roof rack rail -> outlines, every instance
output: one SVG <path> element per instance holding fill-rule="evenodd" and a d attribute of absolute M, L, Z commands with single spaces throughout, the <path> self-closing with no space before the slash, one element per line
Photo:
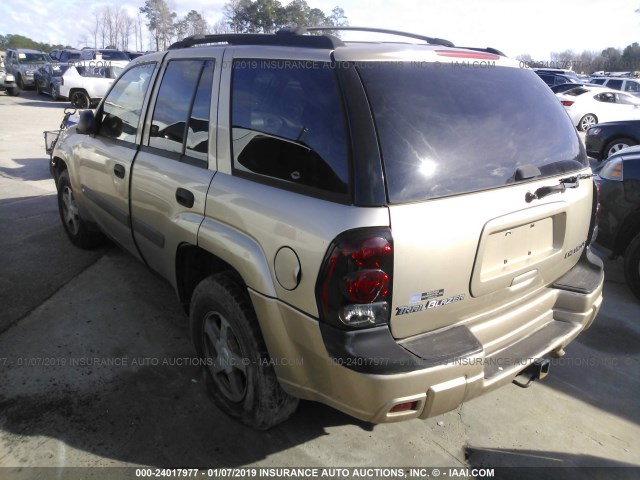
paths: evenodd
<path fill-rule="evenodd" d="M 445 39 L 431 37 L 405 32 L 393 30 L 376 28 L 362 27 L 297 27 L 293 33 L 304 33 L 314 31 L 359 31 L 379 33 L 389 34 L 422 40 L 429 44 L 440 45 L 450 47 L 454 47 L 453 43 Z"/>
<path fill-rule="evenodd" d="M 256 45 L 279 46 L 293 46 L 311 48 L 319 48 L 334 49 L 345 44 L 341 40 L 336 37 L 329 35 L 314 36 L 312 35 L 294 35 L 298 32 L 283 32 L 286 34 L 222 34 L 196 35 L 188 37 L 171 45 L 167 50 L 172 50 L 214 43 L 226 43 L 232 45 Z M 286 33 L 292 33 L 288 36 Z"/>

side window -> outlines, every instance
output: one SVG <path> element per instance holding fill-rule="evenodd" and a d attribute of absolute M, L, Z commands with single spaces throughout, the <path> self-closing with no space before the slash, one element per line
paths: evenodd
<path fill-rule="evenodd" d="M 607 103 L 615 103 L 615 95 L 612 93 L 606 92 L 608 93 L 597 94 L 599 95 L 594 96 L 594 99 L 600 102 Z"/>
<path fill-rule="evenodd" d="M 638 82 L 631 80 L 627 80 L 625 84 L 625 86 L 624 91 L 631 92 L 640 92 L 640 85 Z"/>
<path fill-rule="evenodd" d="M 606 80 L 604 79 L 595 79 L 590 82 L 598 85 L 602 85 L 604 84 Z"/>
<path fill-rule="evenodd" d="M 317 62 L 286 62 L 271 60 L 243 60 L 235 61 L 233 66 L 232 103 L 231 113 L 234 171 L 251 173 L 317 189 L 342 194 L 348 193 L 349 171 L 348 144 L 341 98 L 334 73 L 328 64 Z"/>
<path fill-rule="evenodd" d="M 213 62 L 200 60 L 174 60 L 169 62 L 163 76 L 156 102 L 150 131 L 149 146 L 180 154 L 184 154 L 203 160 L 207 160 L 209 120 L 209 112 L 211 97 L 213 73 Z"/>
<path fill-rule="evenodd" d="M 623 81 L 621 80 L 609 80 L 606 84 L 607 87 L 613 89 L 617 90 L 621 90 Z"/>
<path fill-rule="evenodd" d="M 100 133 L 106 136 L 135 144 L 144 99 L 156 64 L 141 64 L 130 69 L 117 81 L 105 99 L 103 107 L 103 115 L 100 127 Z"/>

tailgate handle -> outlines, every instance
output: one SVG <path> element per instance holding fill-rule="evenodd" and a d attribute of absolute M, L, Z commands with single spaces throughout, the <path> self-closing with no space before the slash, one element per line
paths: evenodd
<path fill-rule="evenodd" d="M 578 188 L 580 180 L 592 177 L 594 174 L 582 174 L 561 179 L 560 179 L 558 185 L 541 187 L 532 193 L 527 191 L 525 198 L 526 202 L 529 203 L 537 199 L 541 199 L 549 195 L 564 192 L 568 188 Z"/>
<path fill-rule="evenodd" d="M 194 203 L 194 197 L 193 193 L 183 188 L 177 188 L 175 196 L 176 200 L 179 204 L 189 208 L 193 207 Z"/>

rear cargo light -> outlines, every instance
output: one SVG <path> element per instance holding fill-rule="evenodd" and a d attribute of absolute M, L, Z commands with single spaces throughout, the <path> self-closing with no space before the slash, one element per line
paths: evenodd
<path fill-rule="evenodd" d="M 391 234 L 389 228 L 370 228 L 347 231 L 340 235 L 333 241 L 326 254 L 316 285 L 316 296 L 321 320 L 340 328 L 365 328 L 389 323 L 393 261 L 393 250 Z"/>
<path fill-rule="evenodd" d="M 561 103 L 563 106 L 568 107 L 574 104 L 574 101 L 566 100 L 562 100 Z"/>

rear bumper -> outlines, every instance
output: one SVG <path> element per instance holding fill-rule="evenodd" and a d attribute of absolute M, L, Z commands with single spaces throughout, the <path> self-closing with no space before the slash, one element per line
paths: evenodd
<path fill-rule="evenodd" d="M 512 381 L 520 372 L 537 359 L 561 350 L 583 330 L 590 326 L 601 306 L 603 279 L 602 261 L 593 255 L 585 255 L 574 269 L 535 299 L 535 308 L 543 304 L 551 310 L 543 322 L 537 321 L 532 328 L 513 335 L 507 345 L 489 355 L 472 328 L 460 325 L 396 342 L 386 327 L 347 333 L 321 326 L 318 321 L 278 301 L 250 292 L 270 354 L 281 384 L 286 391 L 298 397 L 322 402 L 362 420 L 377 423 L 435 416 L 457 408 L 461 403 Z M 391 412 L 395 405 L 414 401 L 408 411 Z"/>

